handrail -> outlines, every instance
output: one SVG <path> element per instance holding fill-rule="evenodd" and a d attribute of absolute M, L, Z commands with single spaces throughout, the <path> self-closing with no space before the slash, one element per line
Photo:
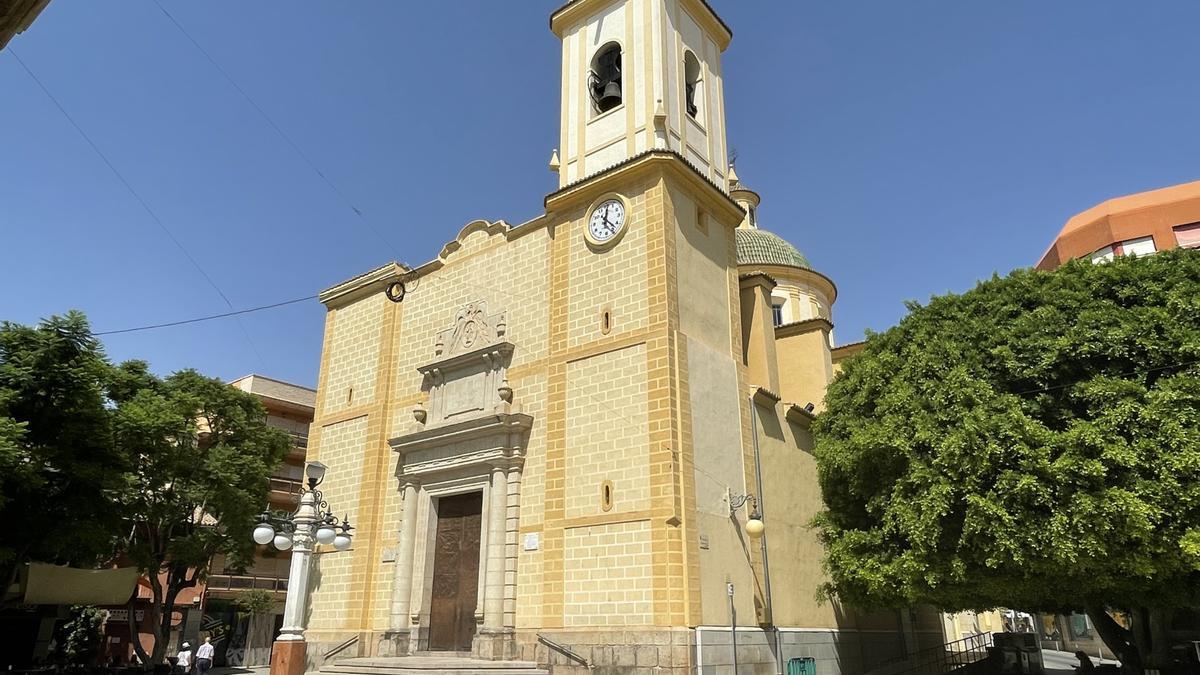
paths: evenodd
<path fill-rule="evenodd" d="M 359 636 L 355 635 L 324 653 L 323 658 L 327 659 L 332 656 L 337 654 L 359 641 Z"/>
<path fill-rule="evenodd" d="M 222 573 L 220 574 L 210 574 L 207 579 L 206 584 L 207 589 L 217 591 L 221 590 L 232 591 L 255 589 L 273 590 L 279 592 L 286 592 L 287 588 L 288 578 L 266 575 Z"/>
<path fill-rule="evenodd" d="M 589 669 L 593 669 L 593 665 L 581 656 L 564 646 L 552 641 L 538 633 L 537 640 L 549 648 L 578 663 Z"/>
<path fill-rule="evenodd" d="M 920 650 L 912 654 L 903 665 L 898 665 L 898 670 L 891 670 L 892 675 L 940 674 L 949 672 L 954 668 L 969 664 L 987 657 L 987 649 L 992 646 L 992 634 L 981 632 L 953 641 Z M 876 665 L 875 672 L 879 672 L 881 667 Z"/>

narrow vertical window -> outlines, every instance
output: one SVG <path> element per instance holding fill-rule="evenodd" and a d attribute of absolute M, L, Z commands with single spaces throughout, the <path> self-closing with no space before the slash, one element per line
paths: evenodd
<path fill-rule="evenodd" d="M 703 98 L 701 83 L 701 69 L 698 60 L 693 52 L 687 50 L 684 57 L 684 83 L 685 105 L 688 116 L 701 122 L 701 105 Z"/>
<path fill-rule="evenodd" d="M 776 327 L 783 325 L 784 321 L 783 312 L 783 302 L 777 302 L 772 304 L 772 309 L 773 325 Z"/>
<path fill-rule="evenodd" d="M 588 87 L 593 106 L 593 112 L 597 114 L 603 113 L 618 107 L 623 101 L 622 58 L 620 45 L 611 41 L 600 48 L 592 60 L 591 69 L 588 75 Z"/>

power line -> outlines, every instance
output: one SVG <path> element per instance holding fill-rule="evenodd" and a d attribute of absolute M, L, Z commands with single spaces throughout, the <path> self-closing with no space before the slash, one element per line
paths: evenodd
<path fill-rule="evenodd" d="M 246 309 L 176 321 L 122 329 L 98 332 L 92 334 L 96 336 L 111 335 L 149 330 L 176 326 L 224 318 L 261 311 L 316 299 L 316 295 L 304 297 Z"/>
<path fill-rule="evenodd" d="M 358 217 L 367 228 L 392 251 L 399 261 L 400 254 L 388 239 L 367 220 L 364 214 L 334 182 L 330 179 L 316 165 L 265 111 L 232 77 L 215 59 L 158 0 L 153 0 L 159 9 L 262 118 L 291 148 L 304 162 Z"/>
<path fill-rule="evenodd" d="M 231 310 L 233 306 L 228 297 L 174 234 L 165 224 L 132 185 L 109 159 L 46 86 L 20 57 L 16 51 L 10 46 L 8 50 L 20 65 L 94 151 L 157 225 L 161 229 L 216 292 Z M 238 324 L 251 349 L 257 357 L 260 363 L 264 363 L 262 356 L 258 351 L 245 328 L 239 320 Z"/>

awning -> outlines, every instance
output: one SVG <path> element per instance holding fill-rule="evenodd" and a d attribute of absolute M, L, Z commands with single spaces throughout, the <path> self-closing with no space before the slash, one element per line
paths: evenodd
<path fill-rule="evenodd" d="M 133 567 L 95 570 L 73 568 L 40 563 L 30 563 L 27 568 L 22 603 L 44 605 L 124 605 L 130 600 L 139 576 L 138 570 Z"/>

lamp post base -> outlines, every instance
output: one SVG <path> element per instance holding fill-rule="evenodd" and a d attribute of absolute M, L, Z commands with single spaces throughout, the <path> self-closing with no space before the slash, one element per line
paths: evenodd
<path fill-rule="evenodd" d="M 282 641 L 277 639 L 273 645 L 270 667 L 270 675 L 304 675 L 306 668 L 306 642 L 301 640 Z"/>

